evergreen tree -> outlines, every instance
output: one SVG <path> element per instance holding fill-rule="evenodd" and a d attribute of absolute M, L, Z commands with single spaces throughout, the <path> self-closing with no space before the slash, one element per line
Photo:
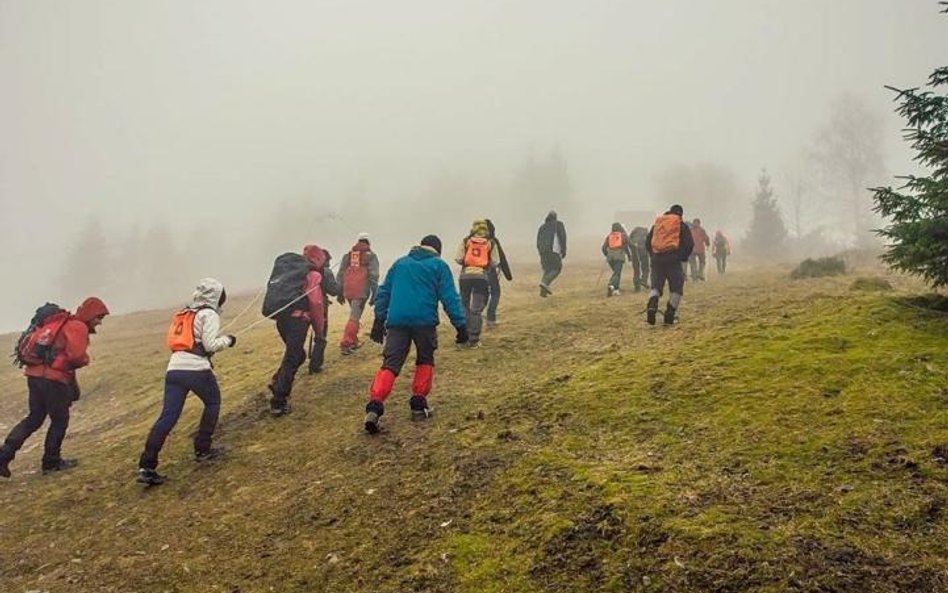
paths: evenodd
<path fill-rule="evenodd" d="M 748 233 L 743 242 L 744 249 L 749 252 L 752 256 L 770 259 L 776 259 L 784 255 L 787 231 L 775 198 L 769 175 L 763 170 L 759 178 L 756 196 L 752 204 L 752 218 Z"/>
<path fill-rule="evenodd" d="M 875 211 L 890 220 L 892 224 L 876 232 L 890 242 L 882 259 L 892 267 L 922 277 L 935 288 L 948 285 L 948 94 L 943 93 L 948 81 L 948 67 L 940 67 L 931 74 L 927 85 L 931 90 L 889 88 L 897 93 L 898 113 L 907 119 L 908 126 L 905 136 L 917 153 L 914 160 L 931 171 L 928 176 L 904 176 L 905 183 L 897 191 L 890 187 L 874 188 Z"/>

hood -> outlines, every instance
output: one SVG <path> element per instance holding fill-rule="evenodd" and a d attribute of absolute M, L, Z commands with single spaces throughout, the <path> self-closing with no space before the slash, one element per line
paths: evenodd
<path fill-rule="evenodd" d="M 488 226 L 485 220 L 475 220 L 472 225 L 470 233 L 470 236 L 488 238 L 490 235 L 490 231 Z"/>
<path fill-rule="evenodd" d="M 433 247 L 423 245 L 413 246 L 409 253 L 409 256 L 416 260 L 427 259 L 433 257 L 439 257 L 439 255 Z"/>
<path fill-rule="evenodd" d="M 625 230 L 622 224 L 617 222 L 616 222 L 612 224 L 612 232 L 625 232 Z"/>
<path fill-rule="evenodd" d="M 555 211 L 551 210 L 546 217 L 545 222 L 549 222 L 556 221 L 557 219 L 557 214 Z"/>
<path fill-rule="evenodd" d="M 326 264 L 328 259 L 325 250 L 314 244 L 304 246 L 303 254 L 315 267 L 322 269 Z"/>
<path fill-rule="evenodd" d="M 105 316 L 110 313 L 103 301 L 96 297 L 89 297 L 76 309 L 75 317 L 81 321 L 88 324 L 93 319 L 100 316 Z"/>
<path fill-rule="evenodd" d="M 209 307 L 215 310 L 219 310 L 221 297 L 223 293 L 224 288 L 221 282 L 213 278 L 203 278 L 199 282 L 192 295 L 191 302 L 188 308 L 195 309 L 202 307 Z"/>

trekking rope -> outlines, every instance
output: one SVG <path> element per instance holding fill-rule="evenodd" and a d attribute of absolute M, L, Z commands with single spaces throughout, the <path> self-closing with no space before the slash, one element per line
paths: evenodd
<path fill-rule="evenodd" d="M 266 291 L 266 286 L 257 293 L 249 304 L 238 314 L 223 327 L 221 328 L 221 332 L 225 331 L 234 325 L 242 316 L 248 312 L 251 308 L 259 299 Z"/>
<path fill-rule="evenodd" d="M 268 316 L 263 317 L 240 330 L 233 333 L 234 336 L 240 336 L 261 323 L 270 319 L 289 308 L 290 307 L 300 300 L 306 297 L 315 290 L 320 289 L 320 285 L 317 285 L 302 294 L 274 312 Z"/>

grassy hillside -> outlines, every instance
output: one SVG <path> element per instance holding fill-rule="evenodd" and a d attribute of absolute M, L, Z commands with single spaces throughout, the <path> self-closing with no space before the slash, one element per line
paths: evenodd
<path fill-rule="evenodd" d="M 82 372 L 83 398 L 73 409 L 73 423 L 63 452 L 81 457 L 81 467 L 65 475 L 39 475 L 42 434 L 35 435 L 13 465 L 14 479 L 0 482 L 0 591 L 72 592 L 513 591 L 948 591 L 948 319 L 900 304 L 900 297 L 921 288 L 896 276 L 894 293 L 851 290 L 852 276 L 790 282 L 785 270 L 743 271 L 688 289 L 680 326 L 651 328 L 643 322 L 644 299 L 629 293 L 607 301 L 595 285 L 598 267 L 568 268 L 554 298 L 542 301 L 534 295 L 535 277 L 521 277 L 505 294 L 501 324 L 477 351 L 458 351 L 444 330 L 430 423 L 411 423 L 407 411 L 408 376 L 401 379 L 387 409 L 385 434 L 363 435 L 361 421 L 366 389 L 380 360 L 374 344 L 345 359 L 331 346 L 323 375 L 299 375 L 292 416 L 270 419 L 262 392 L 282 352 L 271 323 L 261 324 L 217 360 L 225 408 L 218 436 L 228 458 L 205 466 L 190 461 L 190 438 L 200 406 L 192 400 L 161 458 L 169 483 L 148 490 L 132 482 L 140 446 L 160 407 L 167 310 L 108 319 L 93 344 L 94 365 Z M 23 379 L 8 368 L 0 374 L 0 420 L 4 433 L 25 412 Z M 338 337 L 343 320 L 341 308 L 333 307 L 333 335 Z M 230 314 L 248 303 L 235 299 Z"/>

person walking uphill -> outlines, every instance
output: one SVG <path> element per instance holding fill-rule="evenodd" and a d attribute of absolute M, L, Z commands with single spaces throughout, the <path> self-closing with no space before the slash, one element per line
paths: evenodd
<path fill-rule="evenodd" d="M 501 288 L 499 274 L 501 271 L 508 282 L 513 280 L 510 267 L 504 251 L 496 234 L 496 227 L 490 219 L 485 219 L 489 233 L 489 237 L 492 243 L 492 249 L 496 250 L 499 258 L 499 266 L 493 267 L 488 270 L 487 274 L 489 286 L 489 295 L 486 315 L 486 319 L 488 327 L 494 326 L 497 322 L 497 312 L 501 295 Z"/>
<path fill-rule="evenodd" d="M 655 325 L 659 299 L 663 292 L 666 280 L 668 284 L 670 295 L 664 315 L 664 324 L 673 325 L 682 296 L 685 278 L 682 264 L 688 260 L 693 248 L 692 234 L 682 219 L 684 209 L 679 205 L 673 205 L 666 213 L 658 217 L 648 233 L 646 245 L 650 255 L 652 268 L 651 289 L 646 311 L 648 324 Z"/>
<path fill-rule="evenodd" d="M 279 367 L 272 377 L 269 387 L 271 392 L 270 411 L 273 416 L 281 416 L 290 412 L 289 399 L 298 369 L 306 359 L 305 341 L 310 327 L 314 330 L 314 344 L 310 353 L 312 370 L 314 364 L 322 365 L 322 353 L 325 346 L 326 324 L 326 295 L 337 296 L 339 291 L 335 279 L 327 265 L 328 259 L 326 251 L 315 245 L 306 245 L 302 254 L 288 253 L 279 256 L 275 262 L 264 300 L 263 315 L 275 318 L 278 333 L 285 345 L 285 352 Z"/>
<path fill-rule="evenodd" d="M 541 298 L 552 295 L 551 285 L 561 272 L 562 268 L 562 261 L 566 256 L 566 245 L 567 237 L 564 224 L 557 219 L 557 212 L 550 210 L 543 224 L 539 227 L 537 235 L 537 248 L 539 253 L 543 275 L 539 285 Z"/>
<path fill-rule="evenodd" d="M 449 266 L 440 256 L 442 244 L 438 236 L 428 235 L 405 256 L 398 259 L 388 271 L 376 297 L 374 322 L 371 333 L 372 340 L 380 344 L 384 342 L 382 367 L 376 374 L 370 387 L 364 426 L 368 433 L 375 434 L 380 431 L 379 419 L 384 413 L 384 403 L 391 392 L 413 342 L 416 349 L 416 365 L 411 389 L 412 395 L 409 404 L 412 420 L 423 420 L 429 417 L 431 412 L 427 402 L 433 383 L 434 371 L 434 353 L 437 348 L 438 304 L 442 305 L 456 331 L 456 344 L 465 344 L 469 338 L 465 318 Z"/>
<path fill-rule="evenodd" d="M 482 325 L 482 313 L 489 299 L 489 283 L 488 274 L 491 269 L 495 271 L 499 264 L 498 252 L 489 238 L 489 228 L 485 220 L 476 220 L 473 224 L 469 235 L 460 243 L 456 252 L 455 261 L 462 266 L 459 278 L 460 297 L 465 313 L 466 322 L 470 338 L 468 344 L 472 348 L 479 348 Z"/>
<path fill-rule="evenodd" d="M 195 461 L 204 461 L 219 457 L 221 450 L 210 446 L 221 408 L 221 394 L 211 361 L 213 354 L 236 344 L 234 335 L 220 335 L 220 312 L 226 300 L 226 293 L 222 284 L 214 278 L 203 278 L 198 284 L 187 307 L 173 315 L 167 334 L 167 344 L 172 353 L 165 373 L 163 406 L 158 418 L 149 432 L 139 462 L 137 482 L 149 485 L 160 485 L 167 479 L 157 472 L 159 454 L 168 436 L 178 422 L 188 394 L 193 391 L 203 403 L 204 408 L 193 444 Z"/>
<path fill-rule="evenodd" d="M 74 373 L 91 362 L 88 353 L 89 335 L 94 334 L 109 310 L 101 300 L 90 296 L 79 306 L 74 315 L 49 303 L 38 310 L 26 332 L 20 337 L 15 354 L 16 360 L 24 368 L 27 379 L 29 414 L 11 430 L 0 449 L 0 476 L 7 478 L 11 476 L 9 465 L 26 440 L 41 427 L 46 417 L 50 416 L 50 425 L 47 431 L 41 468 L 44 473 L 71 469 L 78 464 L 76 459 L 62 459 L 61 448 L 69 423 L 69 411 L 73 402 L 79 399 L 81 392 Z"/>
<path fill-rule="evenodd" d="M 607 290 L 607 297 L 620 295 L 620 285 L 622 270 L 626 260 L 634 258 L 629 238 L 621 223 L 614 222 L 611 231 L 604 240 L 601 250 L 612 270 L 612 274 Z"/>
<path fill-rule="evenodd" d="M 374 298 L 378 288 L 379 272 L 379 263 L 376 254 L 371 251 L 368 233 L 360 233 L 356 243 L 342 258 L 336 280 L 341 289 L 338 300 L 341 305 L 348 301 L 350 306 L 350 314 L 340 344 L 341 354 L 348 355 L 361 346 L 358 339 L 361 318 L 366 304 L 370 306 L 374 304 Z"/>
<path fill-rule="evenodd" d="M 712 254 L 716 261 L 716 265 L 718 274 L 724 274 L 726 271 L 727 259 L 731 252 L 731 247 L 728 239 L 721 230 L 716 230 L 712 245 Z"/>
<path fill-rule="evenodd" d="M 646 245 L 648 230 L 644 227 L 638 226 L 633 229 L 629 235 L 632 254 L 631 262 L 632 261 L 634 276 L 633 280 L 635 292 L 640 292 L 642 288 L 648 288 L 650 275 L 650 257 Z"/>
<path fill-rule="evenodd" d="M 689 258 L 690 273 L 692 281 L 705 280 L 704 272 L 706 264 L 706 247 L 711 245 L 709 236 L 705 230 L 701 225 L 701 219 L 695 218 L 692 222 L 690 229 L 694 245 L 693 251 Z"/>

